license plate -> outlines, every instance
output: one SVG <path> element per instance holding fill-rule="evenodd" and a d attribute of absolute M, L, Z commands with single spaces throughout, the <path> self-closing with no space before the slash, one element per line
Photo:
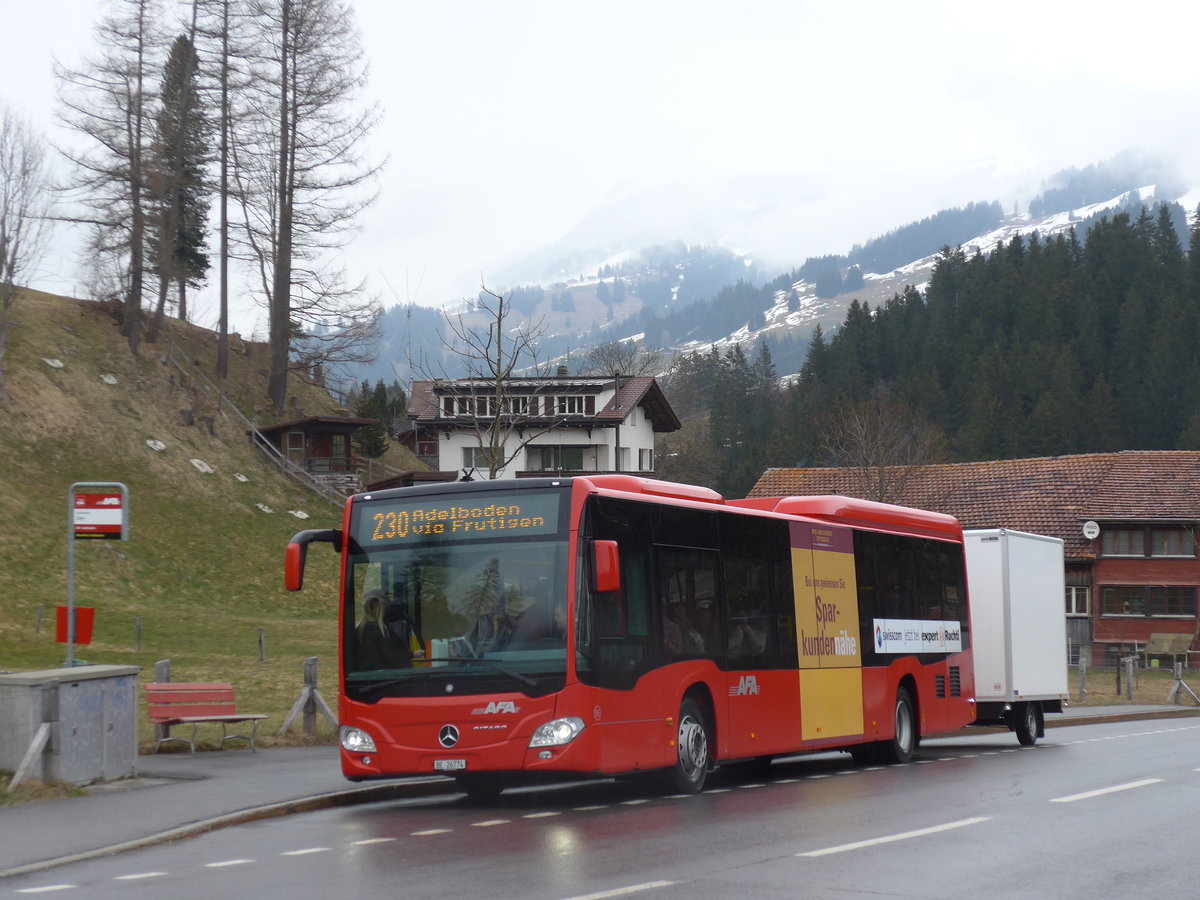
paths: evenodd
<path fill-rule="evenodd" d="M 461 771 L 467 769 L 467 763 L 465 759 L 439 759 L 434 761 L 434 771 Z"/>

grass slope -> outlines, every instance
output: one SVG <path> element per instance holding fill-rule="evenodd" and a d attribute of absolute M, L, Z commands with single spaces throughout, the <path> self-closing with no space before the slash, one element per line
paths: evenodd
<path fill-rule="evenodd" d="M 54 609 L 67 601 L 67 495 L 72 482 L 123 482 L 129 489 L 130 541 L 76 542 L 75 602 L 96 608 L 94 642 L 77 648 L 76 657 L 89 662 L 142 666 L 142 683 L 152 680 L 155 660 L 171 659 L 174 681 L 233 681 L 242 710 L 269 713 L 263 744 L 304 738 L 273 738 L 301 690 L 304 658 L 318 656 L 324 697 L 335 703 L 335 558 L 320 547 L 311 556 L 305 592 L 290 595 L 282 587 L 282 552 L 289 536 L 302 528 L 339 526 L 341 510 L 289 481 L 247 440 L 244 426 L 195 389 L 191 379 L 164 361 L 166 338 L 133 356 L 102 305 L 30 293 L 17 303 L 5 360 L 8 396 L 0 408 L 0 671 L 25 671 L 62 666 L 66 647 L 54 641 Z M 265 407 L 265 346 L 243 344 L 231 357 L 231 375 L 221 384 L 247 416 L 269 425 Z M 166 331 L 215 382 L 215 334 L 172 321 Z M 320 388 L 297 377 L 288 388 L 292 401 L 284 418 L 333 412 L 333 400 Z M 185 426 L 180 409 L 215 417 L 215 435 L 202 425 Z M 139 717 L 143 748 L 153 733 L 143 715 Z M 259 660 L 259 628 L 265 636 L 266 660 Z M 192 459 L 204 460 L 213 473 L 199 471 Z M 141 621 L 141 648 L 135 649 L 137 620 Z M 147 445 L 149 439 L 167 445 L 159 452 Z M 333 732 L 322 722 L 323 740 Z M 288 511 L 308 513 L 303 521 Z"/>

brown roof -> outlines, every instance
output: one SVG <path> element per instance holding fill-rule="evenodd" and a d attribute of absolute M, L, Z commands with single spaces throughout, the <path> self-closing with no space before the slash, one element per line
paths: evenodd
<path fill-rule="evenodd" d="M 913 467 L 894 503 L 953 514 L 966 527 L 1000 527 L 1062 537 L 1068 558 L 1093 557 L 1092 544 L 1082 536 L 1082 524 L 1090 519 L 1101 521 L 1200 521 L 1200 451 L 1124 451 L 1120 452 Z M 859 494 L 855 470 L 844 468 L 778 468 L 765 471 L 748 496 L 755 497 L 822 494 Z"/>
<path fill-rule="evenodd" d="M 596 420 L 620 422 L 624 420 L 635 405 L 642 405 L 651 419 L 653 430 L 657 432 L 671 432 L 681 429 L 681 424 L 654 377 L 648 376 L 622 376 L 619 389 L 607 405 L 597 413 Z"/>
<path fill-rule="evenodd" d="M 363 426 L 376 424 L 377 419 L 346 416 L 320 415 L 306 417 L 261 427 L 257 430 L 264 434 L 272 434 L 289 430 L 304 429 L 310 426 L 319 426 L 324 425 L 335 426 L 334 430 L 353 430 Z"/>

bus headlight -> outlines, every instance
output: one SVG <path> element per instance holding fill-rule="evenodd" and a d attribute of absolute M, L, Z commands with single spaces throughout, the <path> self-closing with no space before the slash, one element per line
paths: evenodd
<path fill-rule="evenodd" d="M 364 753 L 377 752 L 376 745 L 369 734 L 357 728 L 342 725 L 339 730 L 341 746 L 349 752 L 358 753 Z"/>
<path fill-rule="evenodd" d="M 577 717 L 567 717 L 553 720 L 538 727 L 531 738 L 529 748 L 556 746 L 561 746 L 569 743 L 579 735 L 585 727 L 582 719 Z"/>

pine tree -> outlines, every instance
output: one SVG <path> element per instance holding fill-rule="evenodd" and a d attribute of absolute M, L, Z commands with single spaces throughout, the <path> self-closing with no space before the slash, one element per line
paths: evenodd
<path fill-rule="evenodd" d="M 386 387 L 381 379 L 372 390 L 365 380 L 361 387 L 356 414 L 361 418 L 368 418 L 376 420 L 373 424 L 358 428 L 353 437 L 353 444 L 358 454 L 371 458 L 378 458 L 384 455 L 389 447 L 388 432 L 385 422 L 388 403 Z"/>
<path fill-rule="evenodd" d="M 173 281 L 178 285 L 179 319 L 187 321 L 186 285 L 201 282 L 210 264 L 206 250 L 210 191 L 205 174 L 210 154 L 209 140 L 210 129 L 197 88 L 197 56 L 191 40 L 186 36 L 178 36 L 173 43 L 164 70 L 159 111 L 155 117 L 155 132 L 151 155 L 152 163 L 151 192 L 154 199 L 155 269 L 160 280 L 156 312 L 147 337 L 154 342 L 163 320 L 168 284 Z"/>

